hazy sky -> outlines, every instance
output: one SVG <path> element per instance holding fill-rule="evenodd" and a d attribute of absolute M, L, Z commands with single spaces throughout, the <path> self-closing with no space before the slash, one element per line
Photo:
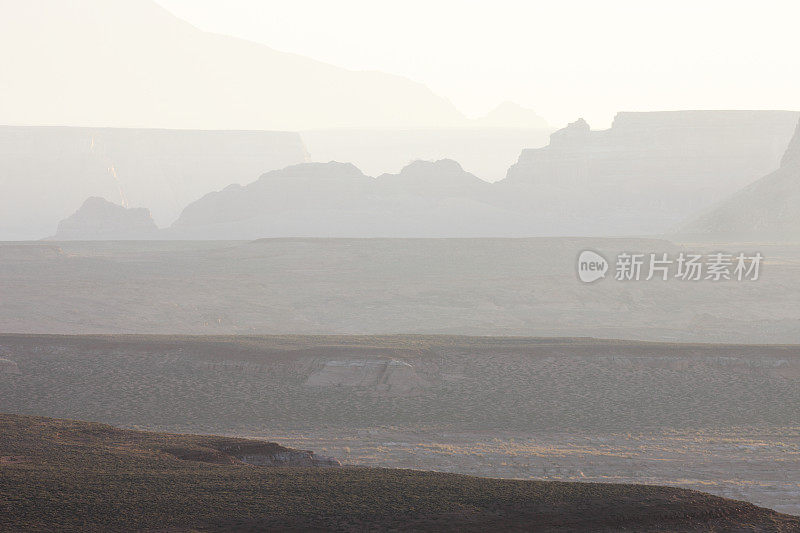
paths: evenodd
<path fill-rule="evenodd" d="M 622 1 L 438 0 L 405 0 L 401 2 L 366 0 L 295 0 L 278 2 L 259 0 L 156 0 L 172 12 L 205 30 L 233 35 L 352 69 L 373 69 L 402 75 L 424 83 L 452 101 L 467 115 L 481 115 L 504 100 L 511 100 L 537 111 L 557 127 L 582 115 L 595 127 L 607 125 L 617 110 L 706 109 L 800 109 L 800 58 L 797 33 L 800 5 L 796 2 L 675 1 L 663 2 Z"/>

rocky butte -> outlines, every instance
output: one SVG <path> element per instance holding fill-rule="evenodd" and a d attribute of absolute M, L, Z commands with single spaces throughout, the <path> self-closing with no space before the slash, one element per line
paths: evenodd
<path fill-rule="evenodd" d="M 147 208 L 125 208 L 98 197 L 90 197 L 84 203 L 79 210 L 69 217 L 59 223 L 54 240 L 144 240 L 156 238 L 158 230 Z"/>

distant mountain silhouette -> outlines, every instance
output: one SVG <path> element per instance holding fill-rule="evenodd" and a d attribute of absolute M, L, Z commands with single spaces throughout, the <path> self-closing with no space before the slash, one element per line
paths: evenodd
<path fill-rule="evenodd" d="M 435 237 L 489 235 L 513 231 L 515 225 L 522 227 L 524 217 L 489 201 L 494 186 L 466 172 L 454 161 L 442 160 L 435 162 L 417 161 L 408 165 L 398 174 L 385 174 L 375 178 L 366 176 L 353 165 L 335 162 L 301 164 L 265 174 L 259 180 L 246 186 L 233 186 L 211 194 L 187 206 L 175 224 L 163 233 L 169 238 L 254 239 L 260 237 L 293 236 L 350 237 L 397 237 L 420 236 Z"/>
<path fill-rule="evenodd" d="M 677 230 L 679 234 L 687 237 L 716 240 L 757 240 L 763 242 L 779 241 L 800 242 L 800 122 L 795 134 L 789 145 L 778 170 L 753 183 Z"/>
<path fill-rule="evenodd" d="M 97 197 L 92 197 L 87 199 L 75 213 L 61 222 L 53 240 L 145 240 L 155 238 L 158 230 L 147 208 L 126 208 Z"/>
<path fill-rule="evenodd" d="M 313 161 L 324 162 L 333 160 L 351 162 L 367 174 L 375 176 L 389 172 L 397 172 L 411 161 L 451 159 L 457 161 L 469 172 L 487 181 L 495 182 L 504 178 L 508 169 L 518 158 L 522 149 L 545 146 L 553 129 L 548 127 L 535 128 L 536 122 L 527 120 L 522 109 L 523 116 L 517 121 L 511 115 L 489 120 L 479 119 L 470 122 L 464 127 L 409 129 L 336 129 L 305 131 L 300 132 Z"/>
<path fill-rule="evenodd" d="M 279 132 L 166 130 L 146 129 L 0 126 L 0 240 L 38 239 L 53 233 L 58 222 L 72 213 L 89 196 L 103 197 L 120 204 L 149 207 L 158 226 L 167 226 L 175 220 L 186 205 L 209 192 L 234 183 L 248 183 L 263 172 L 306 161 L 309 156 L 298 134 Z"/>
<path fill-rule="evenodd" d="M 416 161 L 406 166 L 399 174 L 384 174 L 376 178 L 367 177 L 353 166 L 334 163 L 296 166 L 266 174 L 256 183 L 211 194 L 187 207 L 175 225 L 166 232 L 172 238 L 240 238 L 308 236 L 368 237 L 559 236 L 648 235 L 663 234 L 684 218 L 777 166 L 800 115 L 793 112 L 680 112 L 672 113 L 621 113 L 610 130 L 594 131 L 581 119 L 552 134 L 549 147 L 524 152 L 505 180 L 490 184 L 465 171 L 456 161 Z"/>
<path fill-rule="evenodd" d="M 459 125 L 467 121 L 450 102 L 432 93 L 426 86 L 401 77 L 372 71 L 352 71 L 243 40 L 204 32 L 170 14 L 151 0 L 28 0 L 0 2 L 0 124 L 189 128 L 194 129 L 250 129 L 289 130 L 336 127 L 435 127 Z"/>
<path fill-rule="evenodd" d="M 619 112 L 609 130 L 594 131 L 581 119 L 552 134 L 550 144 L 542 149 L 524 150 L 517 163 L 509 169 L 503 187 L 531 189 L 529 194 L 518 193 L 517 197 L 529 203 L 532 198 L 543 206 L 560 205 L 563 218 L 581 215 L 594 222 L 582 232 L 597 230 L 609 235 L 662 233 L 694 214 L 703 210 L 776 168 L 800 117 L 800 113 L 787 111 L 676 111 L 668 112 Z"/>
<path fill-rule="evenodd" d="M 553 134 L 549 147 L 524 152 L 505 180 L 495 183 L 484 182 L 452 160 L 415 161 L 396 173 L 370 177 L 350 163 L 304 163 L 265 173 L 256 181 L 243 186 L 249 179 L 229 180 L 225 160 L 231 169 L 239 167 L 236 149 L 211 165 L 197 149 L 185 154 L 179 151 L 177 161 L 192 160 L 197 176 L 211 174 L 215 183 L 233 184 L 189 203 L 172 226 L 159 232 L 159 238 L 190 239 L 254 239 L 264 237 L 454 237 L 621 236 L 664 234 L 679 221 L 712 205 L 716 199 L 778 166 L 800 115 L 792 112 L 685 112 L 677 113 L 621 113 L 610 130 L 594 131 L 582 119 Z M 142 180 L 154 179 L 140 161 L 156 161 L 168 171 L 176 154 L 148 144 L 146 152 L 128 154 L 133 168 L 143 171 Z M 164 176 L 174 184 L 199 182 L 190 174 L 178 181 L 169 171 Z M 245 146 L 248 132 L 229 132 L 237 146 Z M 104 174 L 108 187 L 116 182 Z M 204 145 L 210 155 L 217 147 Z M 136 201 L 131 204 L 148 206 L 148 202 Z"/>

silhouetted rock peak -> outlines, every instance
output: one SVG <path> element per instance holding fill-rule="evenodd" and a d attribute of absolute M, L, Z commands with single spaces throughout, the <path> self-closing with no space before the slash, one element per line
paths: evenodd
<path fill-rule="evenodd" d="M 586 137 L 590 134 L 591 129 L 588 123 L 582 118 L 579 119 L 569 124 L 564 128 L 555 132 L 551 136 L 551 143 L 566 140 L 572 140 L 577 138 Z"/>
<path fill-rule="evenodd" d="M 149 208 L 127 208 L 110 202 L 101 197 L 89 197 L 74 214 L 60 222 L 54 240 L 123 240 L 152 238 L 158 230 L 150 214 Z"/>
<path fill-rule="evenodd" d="M 260 176 L 259 181 L 275 178 L 285 178 L 290 177 L 320 179 L 333 179 L 364 178 L 365 176 L 356 166 L 350 163 L 343 163 L 335 161 L 331 161 L 327 163 L 303 163 L 272 171 Z"/>
<path fill-rule="evenodd" d="M 401 175 L 432 171 L 451 174 L 460 173 L 465 172 L 458 162 L 451 159 L 443 159 L 435 161 L 417 160 L 405 166 L 401 171 Z"/>
<path fill-rule="evenodd" d="M 417 160 L 405 166 L 397 176 L 403 179 L 409 179 L 420 178 L 442 180 L 448 181 L 453 178 L 461 178 L 465 177 L 478 180 L 480 179 L 465 171 L 459 163 L 450 159 L 444 159 L 436 161 Z M 389 173 L 383 176 L 391 176 Z"/>

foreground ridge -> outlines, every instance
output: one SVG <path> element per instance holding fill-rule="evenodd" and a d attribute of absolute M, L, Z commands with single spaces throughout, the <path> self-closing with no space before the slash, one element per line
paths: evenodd
<path fill-rule="evenodd" d="M 652 486 L 500 480 L 432 472 L 366 468 L 314 468 L 315 463 L 268 468 L 247 464 L 247 456 L 276 457 L 287 454 L 297 457 L 316 457 L 312 452 L 302 452 L 259 441 L 210 436 L 164 434 L 125 430 L 102 424 L 13 415 L 0 415 L 0 530 L 106 531 L 111 530 L 261 530 L 265 528 L 348 531 L 377 529 L 478 531 L 489 528 L 509 530 L 696 531 L 797 531 L 800 519 L 741 502 L 681 489 Z M 336 465 L 329 457 L 323 465 Z"/>

